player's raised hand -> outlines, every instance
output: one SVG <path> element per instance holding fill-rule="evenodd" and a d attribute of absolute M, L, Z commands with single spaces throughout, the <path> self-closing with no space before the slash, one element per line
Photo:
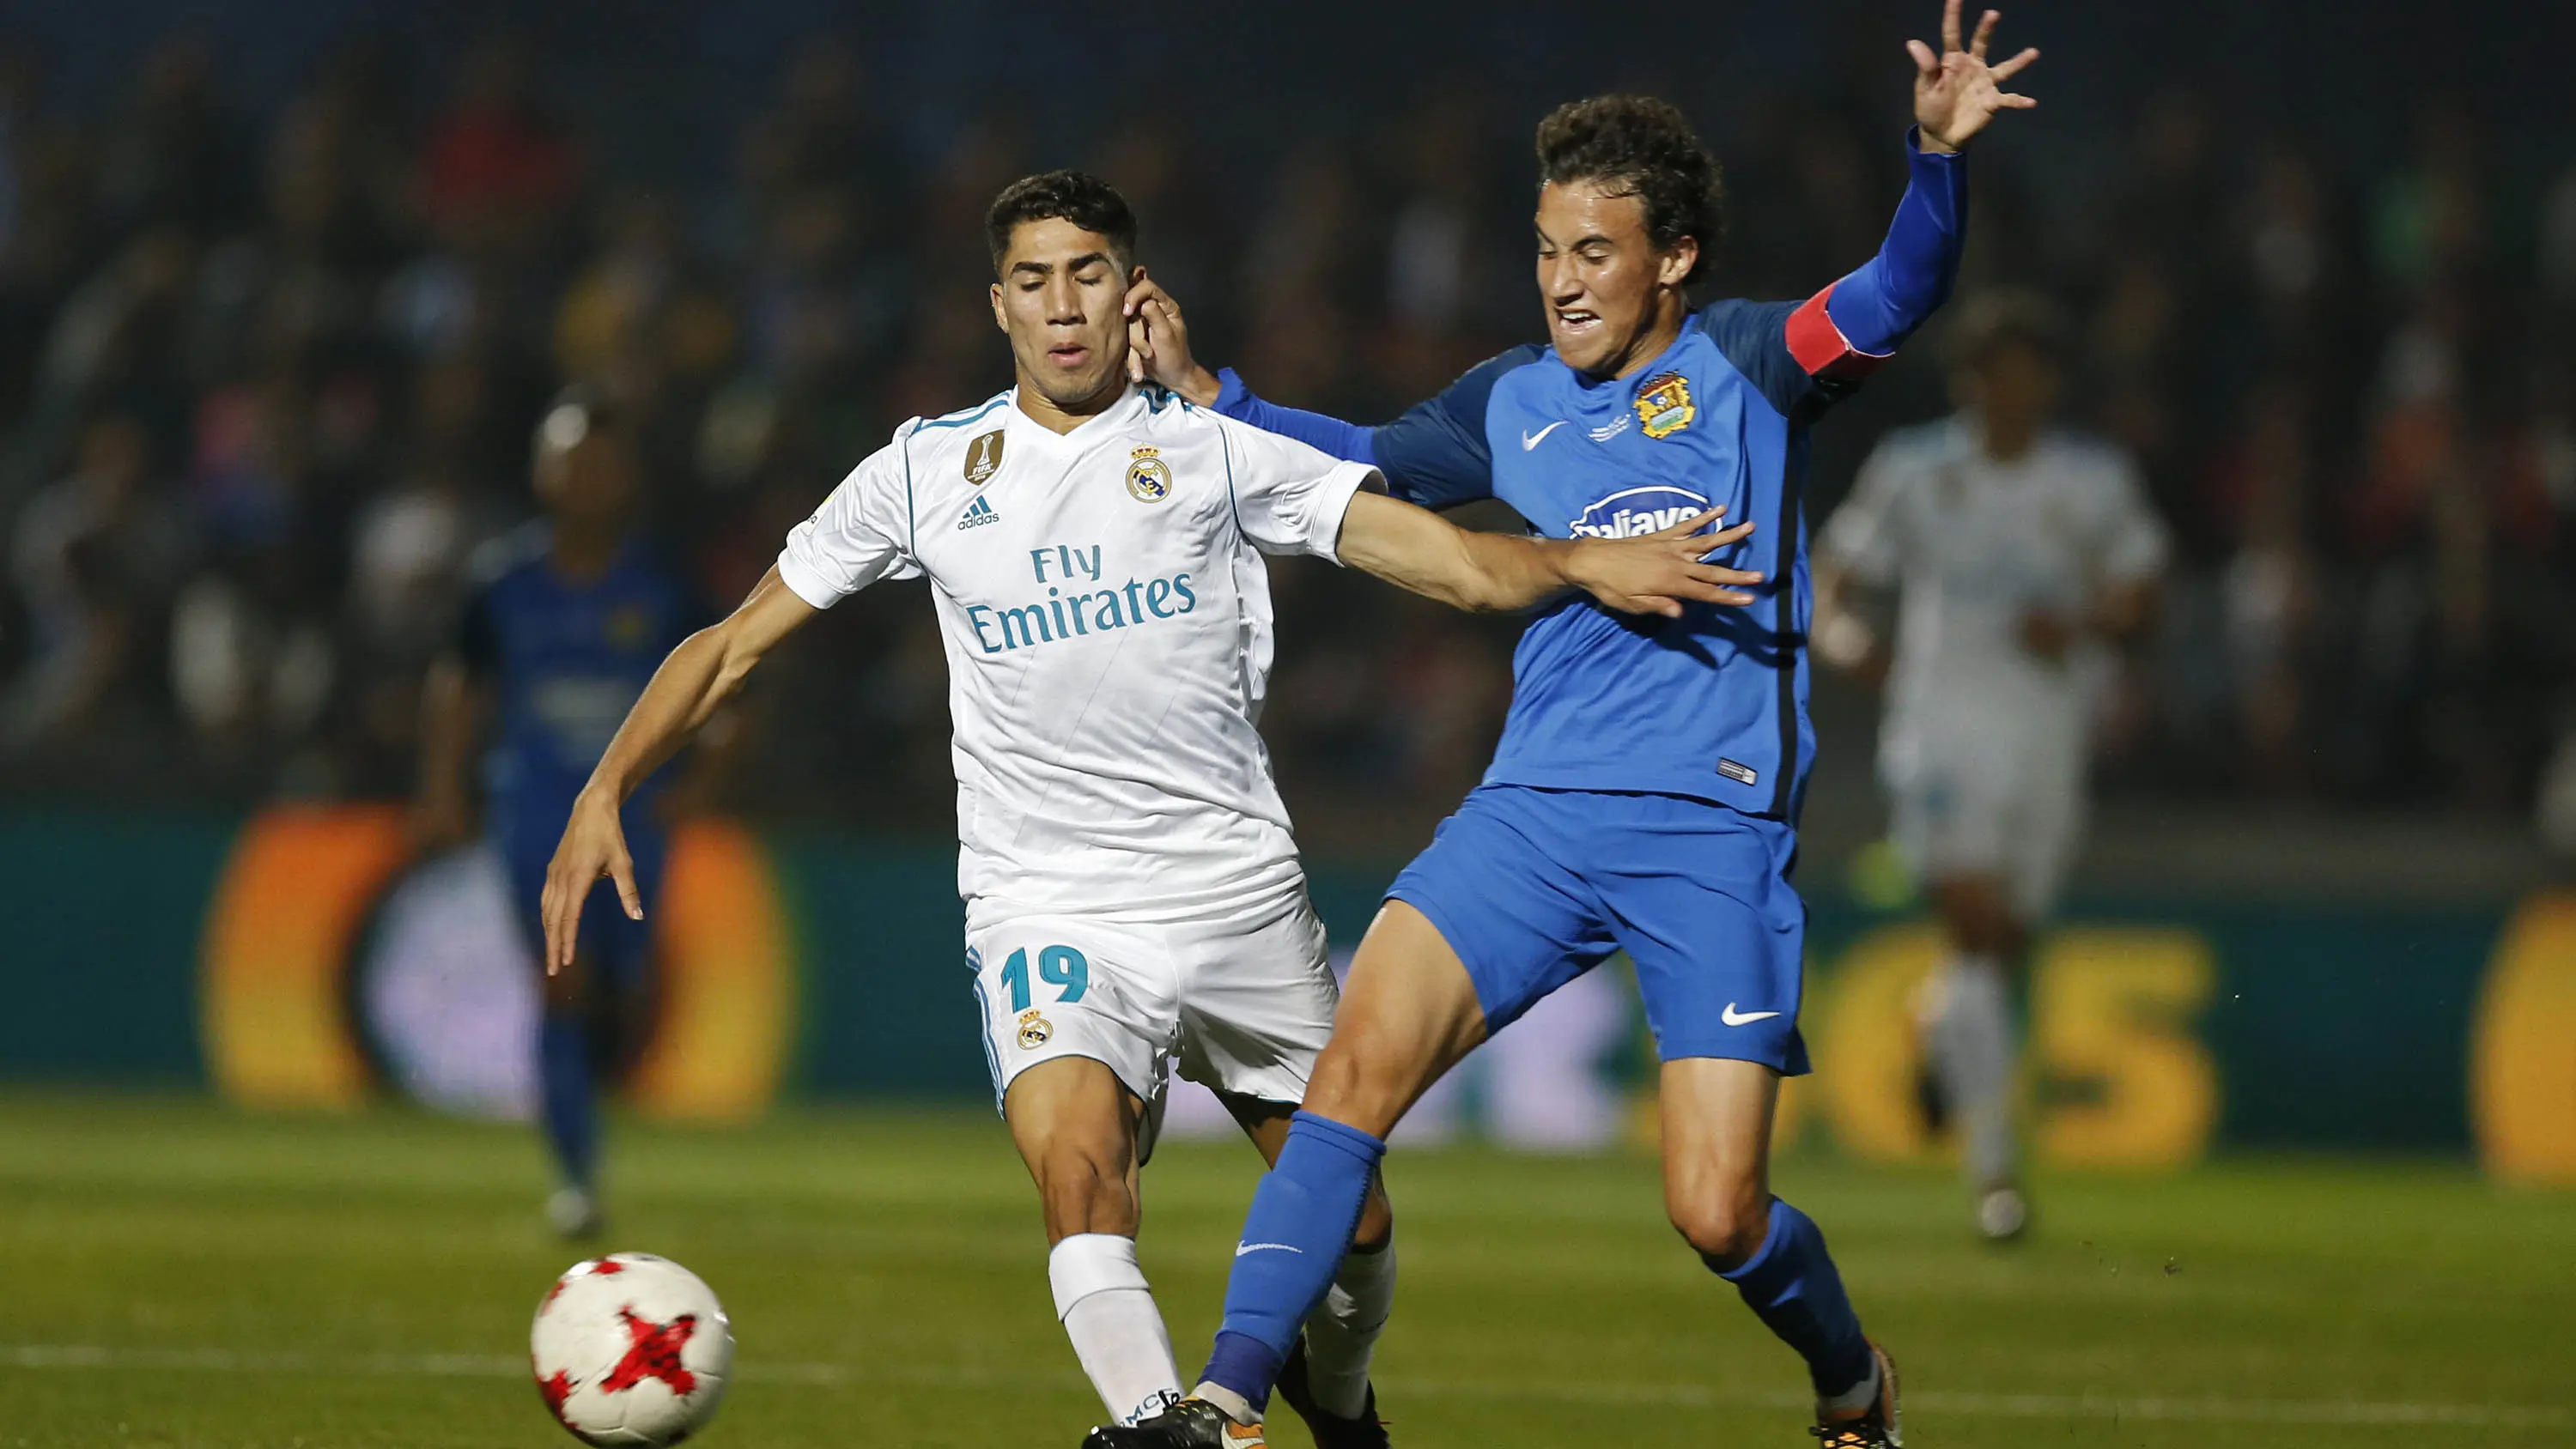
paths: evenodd
<path fill-rule="evenodd" d="M 1623 612 L 1678 617 L 1690 601 L 1736 606 L 1751 605 L 1757 597 L 1746 590 L 1764 580 L 1765 574 L 1706 563 L 1706 555 L 1748 538 L 1756 526 L 1749 520 L 1713 534 L 1700 532 L 1723 517 L 1724 508 L 1715 508 L 1656 532 L 1623 539 L 1578 539 L 1567 568 L 1569 578 L 1606 606 Z"/>
<path fill-rule="evenodd" d="M 1957 151 L 1987 126 L 2000 110 L 2035 108 L 2036 99 L 2004 90 L 2005 83 L 2040 57 L 2036 48 L 2026 48 L 2007 60 L 1990 65 L 1987 58 L 1990 37 L 2000 17 L 1998 11 L 1986 10 L 1963 50 L 1961 0 L 1946 0 L 1941 32 L 1942 50 L 1938 55 L 1921 40 L 1908 40 L 1907 48 L 1916 65 L 1914 92 L 1916 117 L 1926 151 Z"/>
<path fill-rule="evenodd" d="M 1216 376 L 1197 364 L 1191 353 L 1187 326 L 1177 301 L 1139 268 L 1138 279 L 1126 295 L 1124 306 L 1130 337 L 1129 372 L 1133 382 L 1153 381 L 1199 406 L 1213 406 L 1221 386 Z"/>
<path fill-rule="evenodd" d="M 631 858 L 623 833 L 617 802 L 586 788 L 577 798 L 563 836 L 551 862 L 541 896 L 546 973 L 552 977 L 571 964 L 576 950 L 581 912 L 596 883 L 604 876 L 612 880 L 627 916 L 642 921 L 643 908 Z"/>

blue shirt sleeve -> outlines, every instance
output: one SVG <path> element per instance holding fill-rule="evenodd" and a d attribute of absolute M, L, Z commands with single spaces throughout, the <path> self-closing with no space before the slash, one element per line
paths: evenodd
<path fill-rule="evenodd" d="M 1920 148 L 1919 132 L 1908 136 L 1910 179 L 1879 254 L 1829 289 L 1824 310 L 1850 350 L 1869 357 L 1889 355 L 1950 296 L 1963 250 L 1967 208 L 1966 172 L 1962 153 L 1928 153 Z"/>
<path fill-rule="evenodd" d="M 1803 303 L 1727 300 L 1703 309 L 1697 320 L 1730 360 L 1784 416 L 1797 416 L 1845 396 L 1889 357 L 1950 296 L 1963 250 L 1967 205 L 1966 174 L 1962 155 L 1927 153 L 1909 136 L 1910 180 L 1880 251 L 1872 259 Z"/>
<path fill-rule="evenodd" d="M 1317 414 L 1277 407 L 1252 395 L 1230 369 L 1219 373 L 1222 389 L 1215 408 L 1224 415 L 1304 441 L 1338 457 L 1368 463 L 1385 475 L 1391 496 L 1433 509 L 1452 507 L 1492 496 L 1492 469 L 1485 431 L 1486 405 L 1496 382 L 1504 375 L 1541 358 L 1543 348 L 1525 343 L 1475 366 L 1442 391 L 1386 425 L 1367 429 Z"/>
<path fill-rule="evenodd" d="M 1217 372 L 1221 387 L 1212 409 L 1222 415 L 1304 443 L 1335 457 L 1376 466 L 1370 428 L 1342 421 L 1327 415 L 1275 405 L 1253 394 L 1234 370 L 1228 367 Z"/>

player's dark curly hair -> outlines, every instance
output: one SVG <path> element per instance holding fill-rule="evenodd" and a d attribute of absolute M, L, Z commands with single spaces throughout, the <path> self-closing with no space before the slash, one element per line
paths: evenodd
<path fill-rule="evenodd" d="M 1724 232 L 1723 181 L 1720 165 L 1676 106 L 1655 97 L 1613 94 L 1566 103 L 1548 115 L 1537 129 L 1536 152 L 1542 182 L 1562 185 L 1584 179 L 1641 199 L 1649 241 L 1659 249 L 1670 248 L 1685 236 L 1697 239 L 1700 254 L 1685 285 L 1702 277 L 1715 260 Z"/>
<path fill-rule="evenodd" d="M 991 205 L 986 220 L 988 243 L 994 267 L 998 273 L 1015 228 L 1022 223 L 1059 218 L 1108 239 L 1122 267 L 1133 262 L 1138 236 L 1138 223 L 1126 199 L 1113 187 L 1096 176 L 1073 170 L 1056 170 L 1023 177 L 1004 188 Z"/>

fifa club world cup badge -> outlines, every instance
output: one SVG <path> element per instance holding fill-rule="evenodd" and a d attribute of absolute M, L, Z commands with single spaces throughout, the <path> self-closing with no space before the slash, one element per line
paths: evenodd
<path fill-rule="evenodd" d="M 1051 1024 L 1033 1007 L 1021 1013 L 1018 1020 L 1017 1043 L 1023 1050 L 1032 1050 L 1044 1044 L 1051 1038 L 1052 1030 Z"/>
<path fill-rule="evenodd" d="M 998 429 L 976 437 L 971 443 L 966 453 L 963 468 L 965 480 L 971 485 L 981 486 L 997 472 L 1003 458 L 1004 432 Z"/>
<path fill-rule="evenodd" d="M 1132 497 L 1143 503 L 1158 503 L 1168 498 L 1172 489 L 1172 476 L 1168 466 L 1158 456 L 1159 449 L 1148 446 L 1139 446 L 1133 450 L 1131 464 L 1125 475 L 1126 486 Z"/>
<path fill-rule="evenodd" d="M 1682 373 L 1672 372 L 1649 379 L 1635 399 L 1634 407 L 1646 436 L 1655 439 L 1665 438 L 1688 427 L 1696 418 L 1696 409 L 1691 399 L 1687 378 Z"/>

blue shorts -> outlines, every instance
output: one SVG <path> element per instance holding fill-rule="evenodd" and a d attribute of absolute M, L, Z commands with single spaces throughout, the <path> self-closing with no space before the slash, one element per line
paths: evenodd
<path fill-rule="evenodd" d="M 1489 783 L 1473 791 L 1387 893 L 1423 912 L 1467 966 L 1492 1035 L 1551 992 L 1623 948 L 1633 959 L 1645 1011 L 1663 1060 L 1710 1057 L 1759 1061 L 1791 1076 L 1810 1070 L 1799 1030 L 1805 907 L 1788 879 L 1797 843 L 1793 826 L 1680 796 L 1555 790 Z"/>
<path fill-rule="evenodd" d="M 650 981 L 654 911 L 659 903 L 666 845 L 658 829 L 639 830 L 632 818 L 626 821 L 627 842 L 648 916 L 642 923 L 627 917 L 613 883 L 603 877 L 594 887 L 581 913 L 577 951 L 587 958 L 601 985 L 618 992 L 636 989 Z M 530 942 L 532 955 L 541 960 L 544 932 L 541 897 L 557 839 L 530 833 L 513 838 L 507 834 L 496 839 L 509 887 L 514 912 Z"/>

